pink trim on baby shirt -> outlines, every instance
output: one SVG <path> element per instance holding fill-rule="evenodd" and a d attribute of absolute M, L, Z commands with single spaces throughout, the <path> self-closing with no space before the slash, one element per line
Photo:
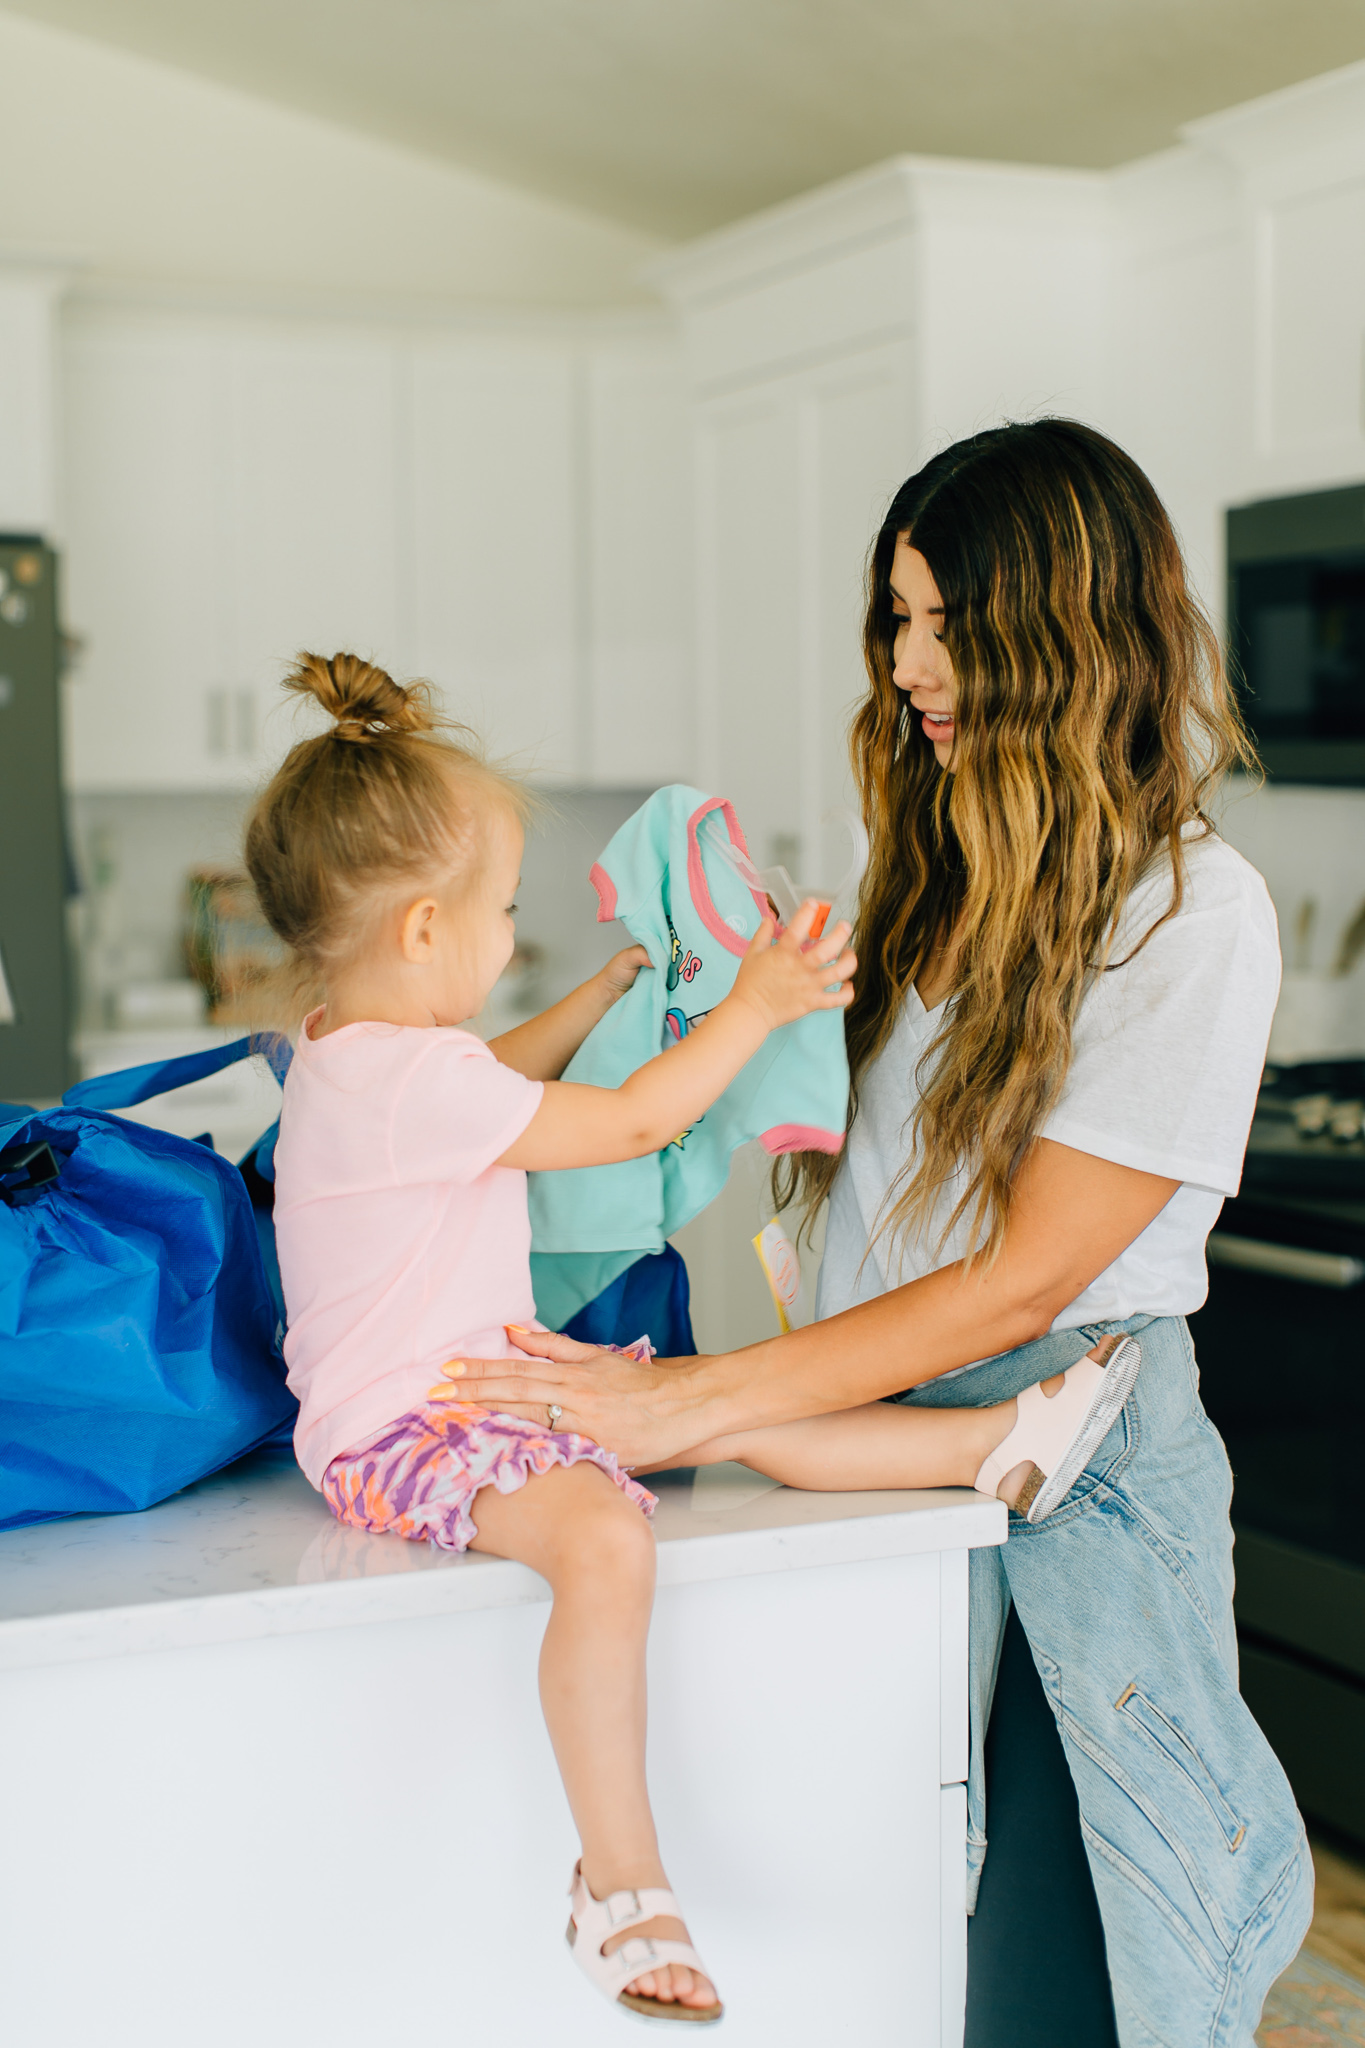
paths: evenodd
<path fill-rule="evenodd" d="M 613 880 L 600 863 L 595 862 L 590 869 L 589 878 L 598 896 L 597 922 L 613 922 L 617 917 L 617 892 Z"/>
<path fill-rule="evenodd" d="M 771 1128 L 760 1135 L 760 1142 L 771 1156 L 798 1151 L 815 1150 L 833 1154 L 841 1151 L 844 1143 L 844 1134 L 819 1128 L 793 1124 L 787 1124 Z"/>
<path fill-rule="evenodd" d="M 741 956 L 747 951 L 749 940 L 726 925 L 714 905 L 705 874 L 698 838 L 698 829 L 704 818 L 716 811 L 722 812 L 733 845 L 749 858 L 749 850 L 732 804 L 726 798 L 712 798 L 703 803 L 688 820 L 688 881 L 693 904 L 707 930 L 733 954 Z M 749 890 L 762 919 L 773 915 L 765 898 Z"/>

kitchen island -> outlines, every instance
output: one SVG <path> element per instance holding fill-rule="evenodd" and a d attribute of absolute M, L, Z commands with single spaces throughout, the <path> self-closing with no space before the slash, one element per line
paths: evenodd
<path fill-rule="evenodd" d="M 561 1941 L 575 1837 L 538 1710 L 535 1667 L 549 1589 L 529 1568 L 341 1528 L 284 1453 L 260 1452 L 143 1515 L 80 1518 L 0 1535 L 0 1713 L 6 1828 L 0 1943 L 9 2038 L 30 2048 L 300 2048 L 332 2038 L 450 2040 L 492 2048 L 588 2048 L 625 2028 L 572 1967 Z M 1005 1540 L 1004 1507 L 969 1491 L 857 1494 L 798 1493 L 729 1466 L 658 1480 L 659 1595 L 651 1641 L 651 1781 L 666 1863 L 698 1944 L 721 1985 L 731 2048 L 959 2048 L 965 1979 L 964 1881 L 968 1550 Z"/>

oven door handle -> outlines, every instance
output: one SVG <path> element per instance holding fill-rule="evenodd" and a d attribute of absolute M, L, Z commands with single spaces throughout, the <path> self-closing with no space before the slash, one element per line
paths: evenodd
<path fill-rule="evenodd" d="M 1365 1260 L 1342 1254 L 1309 1250 L 1257 1240 L 1215 1230 L 1207 1242 L 1208 1263 L 1334 1289 L 1350 1289 L 1365 1281 Z"/>

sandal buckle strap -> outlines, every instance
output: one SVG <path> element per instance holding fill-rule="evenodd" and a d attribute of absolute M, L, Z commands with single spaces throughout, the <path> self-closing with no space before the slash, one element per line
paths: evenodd
<path fill-rule="evenodd" d="M 597 1901 L 588 1890 L 579 1867 L 571 1879 L 571 1918 L 567 1938 L 574 1961 L 596 1988 L 615 2003 L 626 1997 L 629 1985 L 642 1975 L 670 1964 L 683 1964 L 702 1976 L 707 1974 L 701 1958 L 690 1942 L 636 1934 L 624 1940 L 609 1955 L 603 1952 L 602 1942 L 624 1929 L 662 1916 L 682 1918 L 675 1895 L 663 1887 L 626 1888 Z M 685 2015 L 665 2006 L 658 2008 L 658 2017 L 702 2017 L 689 2009 Z M 706 2025 L 721 2017 L 719 2003 L 704 2016 Z"/>
<path fill-rule="evenodd" d="M 628 1978 L 632 1978 L 662 1960 L 655 1942 L 651 1937 L 635 1936 L 622 1943 L 611 1955 L 610 1960 L 619 1965 L 628 1973 Z"/>

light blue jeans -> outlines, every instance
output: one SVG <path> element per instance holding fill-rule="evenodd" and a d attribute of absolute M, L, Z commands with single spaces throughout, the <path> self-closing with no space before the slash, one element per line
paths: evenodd
<path fill-rule="evenodd" d="M 1078 1794 L 1082 1829 L 1099 1903 L 1122 2048 L 1250 2048 L 1268 1988 L 1296 1954 L 1312 1916 L 1312 1869 L 1303 1828 L 1285 1775 L 1238 1692 L 1232 1593 L 1231 1473 L 1221 1441 L 1201 1407 L 1193 1346 L 1183 1318 L 1137 1318 L 1055 1334 L 898 1397 L 915 1405 L 983 1405 L 1005 1399 L 1074 1363 L 1107 1330 L 1133 1332 L 1143 1348 L 1142 1367 L 1124 1411 L 1065 1502 L 1036 1528 L 1011 1515 L 1007 1545 L 972 1554 L 971 1609 L 972 1748 L 969 1787 L 969 1887 L 973 1898 L 987 1847 L 983 1748 L 1005 1619 L 1014 1600 L 1057 1723 Z"/>

